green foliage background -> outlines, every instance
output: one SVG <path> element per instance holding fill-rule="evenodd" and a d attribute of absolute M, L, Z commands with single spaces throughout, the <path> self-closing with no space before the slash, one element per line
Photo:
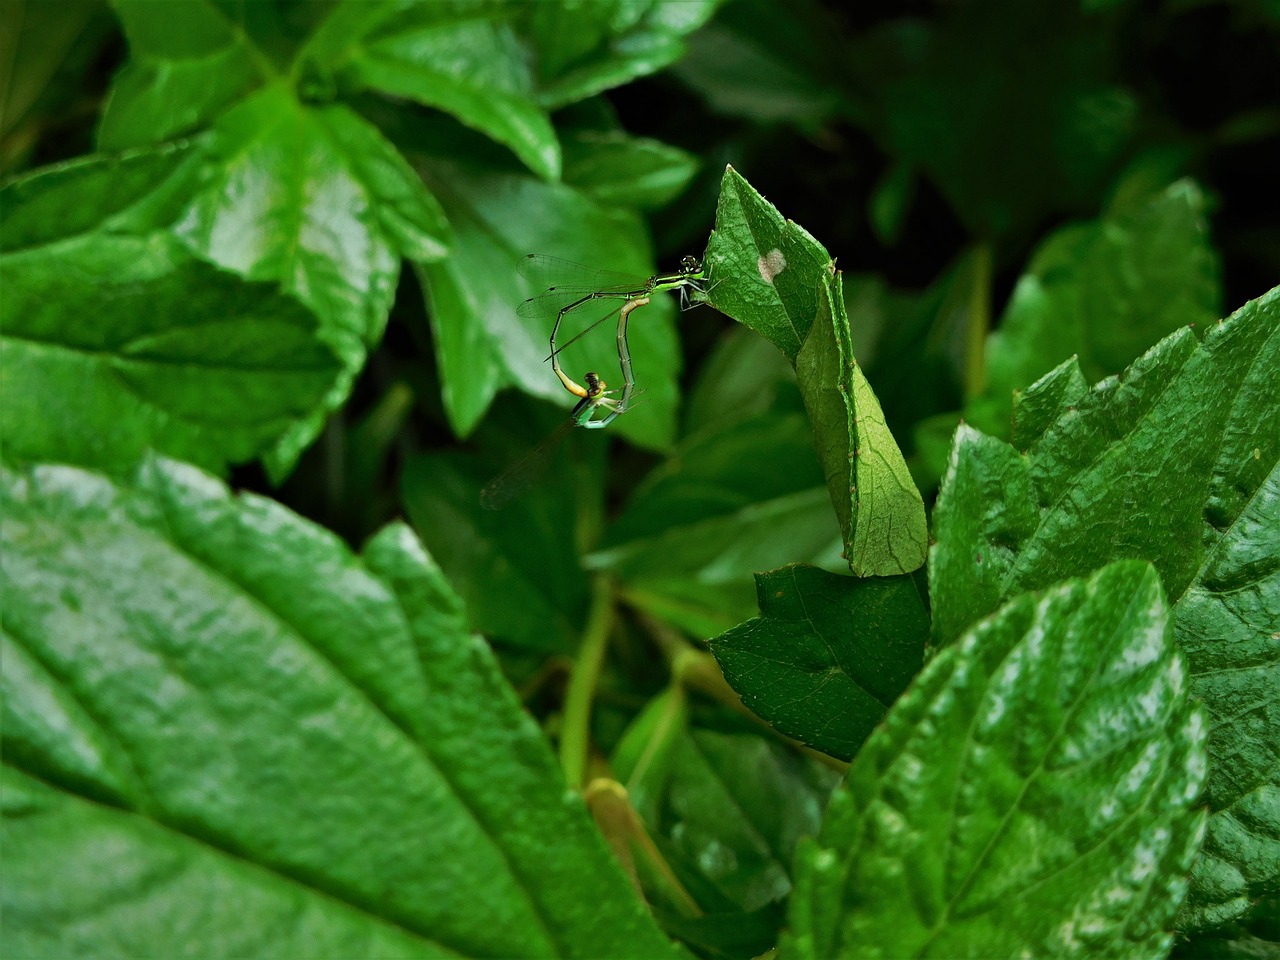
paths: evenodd
<path fill-rule="evenodd" d="M 5 956 L 703 956 L 1260 956 L 1280 941 L 1280 98 L 1280 8 L 1263 0 L 856 5 L 768 0 L 0 0 L 0 548 L 1 948 Z M 500 512 L 481 509 L 478 491 L 566 418 L 572 401 L 545 364 L 548 331 L 514 310 L 533 290 L 514 268 L 530 252 L 645 277 L 694 253 L 709 275 L 690 312 L 659 295 L 629 322 L 640 401 L 606 431 L 572 431 L 537 485 Z M 564 352 L 565 369 L 617 381 L 612 333 L 602 328 Z"/>

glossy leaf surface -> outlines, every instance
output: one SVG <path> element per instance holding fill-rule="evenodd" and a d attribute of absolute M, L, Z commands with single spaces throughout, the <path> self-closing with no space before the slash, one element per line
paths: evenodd
<path fill-rule="evenodd" d="M 309 43 L 305 58 L 319 70 L 334 75 L 339 85 L 352 91 L 373 90 L 447 111 L 461 122 L 508 146 L 534 173 L 552 180 L 560 174 L 560 148 L 550 120 L 538 103 L 534 78 L 515 30 L 499 5 L 482 3 L 453 4 L 387 2 L 383 0 L 351 0 L 337 5 Z"/>
<path fill-rule="evenodd" d="M 1122 370 L 1157 341 L 1181 327 L 1206 328 L 1220 316 L 1219 269 L 1204 217 L 1205 198 L 1192 181 L 1179 181 L 1134 209 L 1121 209 L 1095 221 L 1056 230 L 1037 251 L 1017 285 L 998 330 L 987 339 L 987 384 L 984 398 L 965 409 L 966 422 L 999 436 L 1008 436 L 1011 397 L 1074 355 L 1089 383 Z"/>
<path fill-rule="evenodd" d="M 249 36 L 245 19 L 251 8 L 231 0 L 185 0 L 181 3 L 156 4 L 147 0 L 114 0 L 112 5 L 123 26 L 131 48 L 132 59 L 117 76 L 99 129 L 99 146 L 106 151 L 153 144 L 203 129 L 233 104 L 275 75 L 274 67 Z"/>
<path fill-rule="evenodd" d="M 1207 798 L 1212 814 L 1204 856 L 1198 861 L 1182 924 L 1210 926 L 1246 912 L 1252 899 L 1280 884 L 1280 786 L 1277 747 L 1280 742 L 1280 659 L 1274 639 L 1280 611 L 1280 410 L 1274 374 L 1280 367 L 1280 290 L 1274 290 L 1210 329 L 1201 343 L 1186 329 L 1163 340 L 1125 371 L 1076 397 L 1069 368 L 1033 385 L 1025 400 L 1036 412 L 1025 453 L 964 426 L 958 431 L 935 515 L 937 543 L 930 556 L 935 638 L 945 644 L 1008 597 L 1125 556 L 1152 561 L 1172 598 L 1175 634 L 1186 653 L 1193 688 L 1213 718 Z"/>
<path fill-rule="evenodd" d="M 267 454 L 298 425 L 316 416 L 342 372 L 337 357 L 318 339 L 315 315 L 271 284 L 249 282 L 199 261 L 164 229 L 192 188 L 193 150 L 164 148 L 120 157 L 96 157 L 69 163 L 9 184 L 1 197 L 7 221 L 0 267 L 4 289 L 0 309 L 5 375 L 0 380 L 0 427 L 9 459 L 54 460 L 112 469 L 127 469 L 150 447 L 217 470 Z"/>
<path fill-rule="evenodd" d="M 646 209 L 663 207 L 677 197 L 698 169 L 700 161 L 692 154 L 652 139 L 633 137 L 614 131 L 580 131 L 564 141 L 565 159 L 564 180 L 603 204 Z"/>
<path fill-rule="evenodd" d="M 849 567 L 857 576 L 889 576 L 908 573 L 924 565 L 927 548 L 927 529 L 923 501 L 885 419 L 877 399 L 853 355 L 840 274 L 820 287 L 817 316 L 796 359 L 797 380 L 813 425 L 815 442 L 824 470 L 829 494 L 841 527 Z"/>
<path fill-rule="evenodd" d="M 919 669 L 930 625 L 924 599 L 914 577 L 856 579 L 798 565 L 756 575 L 760 615 L 713 639 L 710 645 L 728 680 L 752 711 L 771 722 L 780 732 L 840 759 L 850 759 Z"/>
<path fill-rule="evenodd" d="M 188 467 L 154 461 L 127 486 L 67 467 L 4 473 L 4 748 L 5 940 L 13 955 L 100 956 L 105 942 L 125 953 L 271 956 L 666 956 L 671 952 L 595 833 L 579 797 L 569 796 L 546 742 L 501 678 L 486 645 L 466 633 L 461 604 L 415 538 L 401 525 L 385 529 L 356 557 L 335 537 L 261 497 L 231 497 L 225 487 Z"/>
<path fill-rule="evenodd" d="M 828 253 L 802 228 L 786 219 L 730 167 L 722 179 L 715 231 L 708 246 L 705 300 L 775 344 L 793 363 L 841 530 L 850 569 L 860 576 L 898 574 L 916 569 L 924 563 L 927 537 L 923 503 L 877 402 L 854 357 L 840 278 Z"/>
<path fill-rule="evenodd" d="M 549 107 L 558 107 L 590 97 L 618 85 L 655 72 L 677 60 L 684 52 L 683 37 L 703 26 L 723 0 L 683 0 L 675 3 L 655 0 L 600 0 L 580 5 L 539 4 L 526 7 L 527 16 L 524 29 L 537 52 L 537 67 L 542 102 Z"/>
<path fill-rule="evenodd" d="M 782 957 L 1155 956 L 1169 947 L 1168 925 L 1186 889 L 1185 877 L 1203 834 L 1203 814 L 1193 807 L 1205 772 L 1205 717 L 1190 703 L 1186 669 L 1172 642 L 1166 601 L 1153 569 L 1128 561 L 1036 594 L 1024 594 L 975 627 L 932 660 L 866 744 L 832 799 L 817 840 L 801 851 Z"/>

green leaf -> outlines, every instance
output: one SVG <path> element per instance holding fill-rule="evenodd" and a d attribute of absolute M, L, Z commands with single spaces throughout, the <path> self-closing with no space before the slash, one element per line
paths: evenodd
<path fill-rule="evenodd" d="M 1203 816 L 1193 805 L 1204 776 L 1205 718 L 1190 701 L 1184 665 L 1170 637 L 1167 604 L 1157 576 L 1147 564 L 1127 561 L 1107 567 L 1086 581 L 1072 580 L 1039 594 L 1024 594 L 979 624 L 933 659 L 862 749 L 828 808 L 820 834 L 798 854 L 789 930 L 779 950 L 779 957 L 948 956 L 1158 956 L 1170 947 L 1168 926 L 1186 887 L 1185 877 L 1203 834 Z"/>
<path fill-rule="evenodd" d="M 430 559 L 403 525 L 388 528 L 355 557 L 337 538 L 257 496 L 238 497 L 189 467 L 155 461 L 127 487 L 73 468 L 45 467 L 3 477 L 4 695 L 4 907 L 6 948 L 16 956 L 101 957 L 104 943 L 120 954 L 238 956 L 668 956 L 673 952 L 626 883 L 576 797 L 568 795 L 547 744 L 502 679 L 486 646 L 464 632 L 460 604 Z"/>
<path fill-rule="evenodd" d="M 1014 393 L 1011 428 L 1012 438 L 1017 446 L 1025 450 L 1038 440 L 1062 417 L 1070 412 L 1074 405 L 1086 396 L 1090 388 L 1075 360 L 1063 364 L 1046 374 L 1025 390 Z"/>
<path fill-rule="evenodd" d="M 839 60 L 840 30 L 834 22 L 834 11 L 824 11 L 815 3 L 790 2 L 785 11 L 780 11 L 768 0 L 737 1 L 726 5 L 711 22 L 688 38 L 688 54 L 672 66 L 671 72 L 700 96 L 713 110 L 765 124 L 782 122 L 816 131 L 840 107 L 841 95 L 837 86 L 823 78 L 837 73 L 830 67 Z"/>
<path fill-rule="evenodd" d="M 817 317 L 795 359 L 798 383 L 813 425 L 815 442 L 823 467 L 830 496 L 840 523 L 849 568 L 859 576 L 891 576 L 916 570 L 925 563 L 928 537 L 923 503 L 874 394 L 853 355 L 840 275 L 820 285 Z"/>
<path fill-rule="evenodd" d="M 222 117 L 207 149 L 208 179 L 180 225 L 183 238 L 204 257 L 254 279 L 274 279 L 296 292 L 324 319 L 329 337 L 351 352 L 379 339 L 398 275 L 398 255 L 440 258 L 447 252 L 447 228 L 439 206 L 391 145 L 372 126 L 344 107 L 306 108 L 280 86 L 264 90 Z"/>
<path fill-rule="evenodd" d="M 1211 767 L 1206 795 L 1213 817 L 1180 925 L 1200 929 L 1243 914 L 1253 899 L 1280 884 L 1280 769 L 1276 759 L 1280 659 L 1274 637 L 1280 611 L 1280 406 L 1274 383 L 1280 364 L 1280 287 L 1209 330 L 1202 344 L 1186 329 L 1169 336 L 1117 378 L 1108 378 L 1065 408 L 1053 424 L 1032 429 L 1024 453 L 964 426 L 958 432 L 934 517 L 936 543 L 930 558 L 935 637 L 944 644 L 1009 597 L 1122 557 L 1140 557 L 1153 562 L 1173 600 L 1175 635 L 1187 654 L 1193 689 L 1211 715 Z M 1037 405 L 1070 372 L 1045 379 L 1028 393 Z"/>
<path fill-rule="evenodd" d="M 335 356 L 317 338 L 315 316 L 272 284 L 250 283 L 196 260 L 165 231 L 153 229 L 174 216 L 191 183 L 190 150 L 166 148 L 118 158 L 93 157 L 45 170 L 8 185 L 0 196 L 7 217 L 0 268 L 4 289 L 0 309 L 5 375 L 0 380 L 0 428 L 9 460 L 56 460 L 115 470 L 129 467 L 150 447 L 218 470 L 267 454 L 297 423 L 313 417 L 342 370 Z"/>
<path fill-rule="evenodd" d="M 181 236 L 199 256 L 253 280 L 273 280 L 314 310 L 321 320 L 320 336 L 343 361 L 344 371 L 315 415 L 291 430 L 268 459 L 273 475 L 282 476 L 317 434 L 326 414 L 343 403 L 371 345 L 380 340 L 398 280 L 401 256 L 431 260 L 445 255 L 451 237 L 439 205 L 391 144 L 374 127 L 345 107 L 306 108 L 281 86 L 270 86 L 221 117 L 206 148 L 206 180 L 178 226 Z"/>
<path fill-rule="evenodd" d="M 457 231 L 454 253 L 448 260 L 418 267 L 432 321 L 446 413 L 456 434 L 470 435 L 500 389 L 508 385 L 564 406 L 566 412 L 574 401 L 553 375 L 547 362 L 550 329 L 535 320 L 516 316 L 518 304 L 537 293 L 515 272 L 518 261 L 529 253 L 547 254 L 645 278 L 654 272 L 642 225 L 635 213 L 600 205 L 578 191 L 561 184 L 548 184 L 504 167 L 478 164 L 466 140 L 458 143 L 449 128 L 424 125 L 408 136 L 411 154 Z M 632 316 L 628 333 L 636 380 L 643 391 L 633 409 L 609 429 L 651 448 L 670 444 L 674 431 L 678 355 L 672 323 L 673 301 L 662 294 Z M 578 380 L 586 369 L 600 371 L 615 387 L 621 383 L 611 321 L 561 354 L 565 369 Z"/>
<path fill-rule="evenodd" d="M 800 226 L 786 219 L 731 167 L 726 168 L 717 205 L 715 229 L 707 248 L 705 263 L 708 273 L 706 302 L 764 336 L 794 363 L 816 314 L 819 292 L 834 272 L 833 261 L 824 248 Z"/>
<path fill-rule="evenodd" d="M 916 569 L 924 563 L 927 537 L 923 505 L 875 397 L 855 361 L 840 279 L 827 252 L 801 228 L 787 220 L 730 167 L 723 177 L 715 230 L 707 249 L 706 301 L 768 339 L 792 361 L 814 430 L 815 440 L 840 525 L 850 568 L 859 575 L 891 575 Z"/>
<path fill-rule="evenodd" d="M 785 745 L 762 738 L 757 732 L 689 725 L 687 716 L 671 717 L 672 728 L 663 733 L 663 749 L 659 755 L 646 750 L 628 758 L 625 739 L 613 764 L 646 828 L 691 887 L 711 886 L 715 895 L 747 913 L 787 897 L 791 889 L 791 860 L 797 841 L 816 832 L 827 798 L 839 779 L 837 773 Z M 645 742 L 653 738 L 642 713 L 637 729 Z M 669 714 L 663 698 L 655 704 Z"/>
<path fill-rule="evenodd" d="M 537 102 L 537 93 L 525 50 L 499 4 L 474 2 L 461 4 L 348 1 L 337 5 L 309 44 L 306 56 L 319 70 L 334 73 L 340 86 L 354 91 L 374 90 L 444 110 L 462 122 L 510 148 L 533 172 L 548 180 L 560 177 L 560 149 L 550 119 Z"/>
<path fill-rule="evenodd" d="M 723 0 L 684 0 L 675 4 L 664 0 L 593 0 L 587 3 L 545 3 L 526 6 L 525 30 L 537 62 L 541 103 L 550 108 L 562 107 L 663 69 L 685 54 L 683 38 L 707 22 Z"/>
<path fill-rule="evenodd" d="M 406 259 L 418 262 L 428 262 L 446 258 L 452 240 L 450 227 L 441 206 L 403 156 L 378 130 L 354 112 L 339 106 L 313 111 L 314 122 L 327 140 L 326 147 L 344 162 L 350 177 L 363 187 L 374 230 L 381 230 L 381 239 Z"/>
<path fill-rule="evenodd" d="M 998 331 L 988 339 L 988 395 L 980 419 L 967 410 L 966 421 L 994 431 L 1008 430 L 1010 396 L 1075 354 L 1089 383 L 1120 371 L 1153 343 L 1182 326 L 1206 327 L 1220 316 L 1220 291 L 1218 258 L 1210 246 L 1202 193 L 1192 182 L 1180 180 L 1132 212 L 1058 230 L 1042 245 L 1019 281 Z"/>
<path fill-rule="evenodd" d="M 711 640 L 710 647 L 730 683 L 749 708 L 785 734 L 841 760 L 851 758 L 920 668 L 930 627 L 925 601 L 913 577 L 861 579 L 839 576 L 811 567 L 796 565 L 755 575 L 760 615 Z"/>
<path fill-rule="evenodd" d="M 112 0 L 130 44 L 131 59 L 115 78 L 99 130 L 99 147 L 104 150 L 117 150 L 160 142 L 205 128 L 230 106 L 273 77 L 274 69 L 245 33 L 245 6 L 232 0 L 185 0 L 160 4 L 147 0 Z"/>
<path fill-rule="evenodd" d="M 771 413 L 747 419 L 720 430 L 699 432 L 680 444 L 666 463 L 656 469 L 637 487 L 598 549 L 586 558 L 587 568 L 609 570 L 620 582 L 629 601 L 697 634 L 710 637 L 752 615 L 755 610 L 752 574 L 799 558 L 833 567 L 841 566 L 839 531 L 834 525 L 803 415 Z"/>
<path fill-rule="evenodd" d="M 698 169 L 700 162 L 694 155 L 655 140 L 630 136 L 624 132 L 585 130 L 566 136 L 563 180 L 605 206 L 624 206 L 639 209 L 652 209 L 664 207 L 682 192 Z"/>
<path fill-rule="evenodd" d="M 40 169 L 6 182 L 2 189 L 4 229 L 0 234 L 0 253 L 9 253 L 78 238 L 95 231 L 142 236 L 167 225 L 177 217 L 193 191 L 196 178 L 196 152 L 188 142 L 114 156 L 94 155 Z"/>

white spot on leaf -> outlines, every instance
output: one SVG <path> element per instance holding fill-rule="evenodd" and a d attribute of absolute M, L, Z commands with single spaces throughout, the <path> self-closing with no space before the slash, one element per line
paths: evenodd
<path fill-rule="evenodd" d="M 780 249 L 774 248 L 766 254 L 758 258 L 758 269 L 765 282 L 772 284 L 775 278 L 786 269 L 787 265 L 786 259 Z"/>

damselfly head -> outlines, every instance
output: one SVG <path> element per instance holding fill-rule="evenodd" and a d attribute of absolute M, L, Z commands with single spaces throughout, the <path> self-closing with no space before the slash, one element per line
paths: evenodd
<path fill-rule="evenodd" d="M 702 265 L 700 261 L 691 255 L 687 255 L 681 259 L 681 269 L 683 273 L 690 274 L 702 273 Z"/>
<path fill-rule="evenodd" d="M 593 399 L 603 395 L 608 384 L 600 378 L 594 371 L 588 371 L 584 377 L 586 385 L 588 399 Z"/>

